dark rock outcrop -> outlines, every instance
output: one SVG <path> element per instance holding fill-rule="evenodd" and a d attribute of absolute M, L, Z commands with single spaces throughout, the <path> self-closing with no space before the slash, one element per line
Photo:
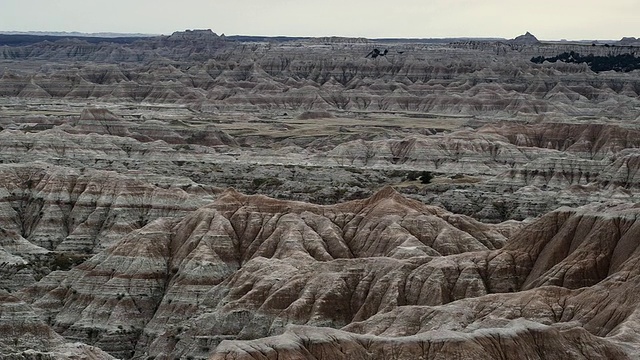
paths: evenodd
<path fill-rule="evenodd" d="M 520 45 L 535 45 L 539 44 L 539 40 L 533 35 L 529 32 L 527 31 L 525 34 L 517 36 L 517 37 L 509 41 L 512 43 Z"/>

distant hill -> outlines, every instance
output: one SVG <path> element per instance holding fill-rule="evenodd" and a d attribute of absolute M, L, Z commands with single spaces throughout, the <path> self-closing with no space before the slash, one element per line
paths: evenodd
<path fill-rule="evenodd" d="M 52 42 L 65 39 L 80 39 L 90 43 L 95 43 L 108 42 L 122 44 L 129 44 L 141 39 L 144 37 L 136 36 L 110 37 L 75 36 L 71 35 L 41 35 L 19 34 L 0 34 L 0 46 L 23 46 L 30 45 L 45 41 L 49 41 Z"/>
<path fill-rule="evenodd" d="M 24 46 L 46 41 L 52 42 L 64 39 L 80 39 L 94 44 L 104 42 L 120 44 L 129 44 L 145 38 L 163 37 L 163 35 L 155 34 L 102 32 L 98 33 L 31 31 L 26 32 L 10 31 L 0 31 L 0 46 Z M 377 43 L 407 43 L 445 44 L 472 41 L 479 42 L 505 42 L 534 45 L 541 43 L 532 33 L 527 32 L 525 34 L 509 40 L 502 38 L 485 37 L 425 38 L 360 38 Z M 239 35 L 231 35 L 227 36 L 223 35 L 225 40 L 239 42 L 271 42 L 282 43 L 282 42 L 331 39 L 351 39 L 348 37 L 335 37 L 283 36 Z M 601 44 L 605 43 L 632 46 L 638 46 L 640 40 L 632 37 L 626 37 L 619 41 L 613 40 L 585 40 L 571 41 L 571 43 L 584 44 L 596 43 Z M 567 43 L 567 40 L 545 40 L 544 43 Z"/>
<path fill-rule="evenodd" d="M 45 41 L 52 42 L 65 39 L 79 39 L 91 43 L 96 43 L 107 42 L 121 44 L 129 44 L 145 38 L 156 37 L 158 35 L 130 34 L 100 33 L 93 34 L 71 33 L 60 32 L 56 33 L 35 32 L 31 33 L 6 33 L 0 33 L 0 46 L 23 46 L 30 45 Z M 369 39 L 374 42 L 383 43 L 402 43 L 406 42 L 419 43 L 439 43 L 443 44 L 455 42 L 472 40 L 481 41 L 496 41 L 505 39 L 455 38 L 424 38 L 420 39 L 412 38 L 375 38 L 377 39 Z M 226 36 L 226 40 L 240 42 L 285 42 L 316 39 L 312 37 L 275 36 L 230 35 L 232 36 Z"/>
<path fill-rule="evenodd" d="M 43 31 L 28 31 L 24 32 L 18 31 L 0 31 L 0 34 L 7 35 L 23 35 L 46 36 L 69 37 L 86 37 L 109 38 L 136 37 L 149 37 L 158 36 L 159 34 L 126 33 L 101 32 L 97 33 L 69 32 Z"/>

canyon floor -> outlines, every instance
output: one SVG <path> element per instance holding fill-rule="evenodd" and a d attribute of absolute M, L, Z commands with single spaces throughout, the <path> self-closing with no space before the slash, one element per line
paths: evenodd
<path fill-rule="evenodd" d="M 640 359 L 640 309 L 637 294 L 640 287 L 640 83 L 639 70 L 603 71 L 575 61 L 533 62 L 532 58 L 567 54 L 608 58 L 640 54 L 638 44 L 593 44 L 538 41 L 529 34 L 510 40 L 374 40 L 345 38 L 235 39 L 206 31 L 186 31 L 167 36 L 101 42 L 70 38 L 0 46 L 0 356 L 9 359 L 541 359 Z"/>

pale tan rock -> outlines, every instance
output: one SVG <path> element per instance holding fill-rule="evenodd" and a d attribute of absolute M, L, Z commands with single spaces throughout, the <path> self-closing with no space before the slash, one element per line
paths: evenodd
<path fill-rule="evenodd" d="M 6 190 L 0 205 L 0 218 L 4 228 L 27 240 L 33 244 L 49 250 L 85 252 L 92 252 L 94 248 L 105 248 L 124 235 L 148 222 L 163 216 L 182 215 L 197 208 L 198 202 L 181 189 L 164 189 L 111 172 L 89 171 L 85 172 L 63 167 L 58 167 L 41 164 L 30 165 L 0 165 L 0 175 Z"/>
<path fill-rule="evenodd" d="M 0 352 L 5 359 L 51 359 L 88 358 L 98 360 L 115 359 L 100 349 L 81 343 L 71 344 L 40 319 L 32 308 L 12 295 L 0 290 Z"/>
<path fill-rule="evenodd" d="M 467 334 L 462 334 L 446 330 L 405 337 L 381 337 L 366 335 L 359 335 L 332 329 L 319 329 L 292 325 L 283 335 L 252 341 L 243 342 L 227 341 L 223 342 L 209 359 L 219 360 L 276 358 L 283 359 L 425 359 L 434 360 L 455 358 L 464 359 L 492 359 L 514 356 L 519 358 L 544 359 L 551 354 L 561 353 L 563 358 L 572 359 L 626 359 L 631 358 L 616 344 L 594 336 L 578 328 L 550 327 L 524 321 L 514 321 L 508 329 L 480 330 Z"/>
<path fill-rule="evenodd" d="M 555 113 L 568 115 L 615 116 L 631 119 L 636 117 L 638 87 L 633 78 L 622 74 L 595 74 L 586 64 L 548 63 L 537 65 L 530 61 L 532 56 L 552 56 L 571 51 L 586 55 L 633 54 L 633 47 L 584 46 L 572 44 L 539 44 L 505 41 L 500 43 L 471 41 L 447 45 L 423 44 L 384 44 L 390 54 L 373 59 L 364 56 L 373 48 L 384 45 L 367 42 L 335 41 L 320 46 L 317 39 L 300 40 L 293 46 L 288 42 L 259 42 L 248 45 L 242 42 L 229 42 L 213 33 L 184 32 L 165 37 L 143 39 L 131 44 L 92 44 L 78 39 L 1 49 L 0 58 L 53 61 L 76 61 L 77 66 L 18 72 L 5 72 L 0 82 L 5 96 L 91 99 L 162 103 L 192 103 L 203 109 L 233 108 L 255 110 L 285 109 L 300 112 L 309 110 L 386 111 L 483 115 L 530 115 Z"/>
<path fill-rule="evenodd" d="M 115 354 L 126 354 L 134 348 L 122 345 L 141 341 L 138 346 L 159 350 L 168 339 L 167 329 L 176 328 L 186 319 L 201 316 L 193 331 L 212 343 L 227 330 L 211 324 L 228 323 L 235 336 L 257 337 L 279 332 L 289 322 L 341 327 L 356 319 L 365 319 L 381 311 L 388 311 L 403 303 L 404 281 L 418 264 L 430 261 L 425 252 L 435 255 L 500 248 L 506 239 L 490 226 L 406 199 L 388 187 L 369 199 L 329 207 L 270 199 L 262 196 L 245 196 L 233 191 L 226 192 L 211 205 L 200 209 L 180 220 L 161 219 L 133 232 L 115 245 L 75 268 L 57 285 L 49 279 L 24 293 L 37 300 L 34 304 L 53 317 L 54 327 L 68 338 L 87 341 Z M 232 315 L 243 309 L 252 309 L 241 323 L 234 323 Z M 351 302 L 349 306 L 337 311 L 335 303 Z M 190 336 L 176 347 L 192 346 Z M 402 260 L 382 259 L 397 255 L 403 250 Z M 201 314 L 201 309 L 213 309 L 211 316 Z M 249 293 L 235 291 L 251 286 Z M 465 290 L 461 296 L 476 296 Z M 232 291 L 225 297 L 225 288 Z"/>
<path fill-rule="evenodd" d="M 336 334 L 350 338 L 368 334 L 372 343 L 384 342 L 384 352 L 411 347 L 414 341 L 442 343 L 445 348 L 457 344 L 453 353 L 466 357 L 473 353 L 495 355 L 482 340 L 464 341 L 507 336 L 498 352 L 526 353 L 535 348 L 545 357 L 565 350 L 578 359 L 580 348 L 592 357 L 627 356 L 634 343 L 636 256 L 633 243 L 637 209 L 631 206 L 560 209 L 517 231 L 505 245 L 504 227 L 514 225 L 488 225 L 407 199 L 388 188 L 367 199 L 329 206 L 284 201 L 227 191 L 214 202 L 182 218 L 160 219 L 128 235 L 120 242 L 65 274 L 54 273 L 20 295 L 37 300 L 33 303 L 65 338 L 92 343 L 121 357 L 144 352 L 158 357 L 181 356 L 254 356 L 235 352 L 244 346 L 268 348 L 284 357 L 294 345 L 286 331 L 288 324 L 308 325 L 320 343 L 336 347 Z M 240 339 L 256 339 L 285 333 L 273 344 L 269 338 L 245 344 Z M 563 347 L 540 345 L 562 337 Z M 364 340 L 340 343 L 344 350 Z M 303 343 L 302 353 L 315 351 Z M 443 340 L 442 331 L 452 332 Z"/>
<path fill-rule="evenodd" d="M 570 45 L 521 43 L 391 44 L 387 55 L 372 59 L 364 56 L 375 44 L 353 39 L 302 40 L 294 42 L 229 43 L 210 31 L 189 31 L 127 45 L 97 44 L 73 40 L 0 50 L 0 57 L 9 60 L 0 80 L 1 109 L 0 114 L 0 286 L 16 292 L 2 305 L 8 331 L 18 330 L 34 349 L 6 347 L 16 358 L 104 356 L 94 345 L 120 358 L 454 358 L 634 358 L 639 350 L 637 298 L 636 157 L 638 86 L 632 74 L 592 73 L 585 64 L 531 64 L 530 56 L 576 49 Z M 332 204 L 351 196 L 362 199 L 328 206 L 217 191 L 218 182 L 251 192 L 300 199 Z M 581 210 L 565 207 L 533 220 L 487 225 L 434 205 L 493 221 L 538 216 L 562 205 L 586 205 Z M 404 172 L 428 170 L 435 176 L 431 184 L 406 181 Z M 364 200 L 376 187 L 391 182 L 424 201 L 409 200 L 387 187 Z M 42 337 L 28 335 L 27 327 L 42 331 Z M 603 47 L 597 46 L 587 52 L 602 55 Z"/>

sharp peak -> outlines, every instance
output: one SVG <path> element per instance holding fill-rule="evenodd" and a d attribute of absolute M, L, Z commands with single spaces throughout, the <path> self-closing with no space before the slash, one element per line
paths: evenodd
<path fill-rule="evenodd" d="M 379 190 L 371 197 L 372 199 L 377 198 L 387 198 L 397 196 L 401 196 L 402 198 L 402 195 L 395 190 L 392 185 L 385 185 Z"/>
<path fill-rule="evenodd" d="M 386 185 L 383 187 L 367 199 L 364 199 L 365 206 L 368 205 L 374 205 L 387 200 L 392 200 L 398 203 L 415 207 L 414 200 L 409 199 L 404 196 L 397 191 L 390 185 Z"/>
<path fill-rule="evenodd" d="M 224 190 L 217 199 L 224 202 L 233 199 L 235 202 L 248 205 L 253 205 L 261 207 L 264 206 L 281 207 L 285 209 L 295 208 L 304 209 L 312 208 L 318 206 L 314 204 L 299 201 L 280 199 L 261 194 L 244 194 L 231 187 Z"/>

